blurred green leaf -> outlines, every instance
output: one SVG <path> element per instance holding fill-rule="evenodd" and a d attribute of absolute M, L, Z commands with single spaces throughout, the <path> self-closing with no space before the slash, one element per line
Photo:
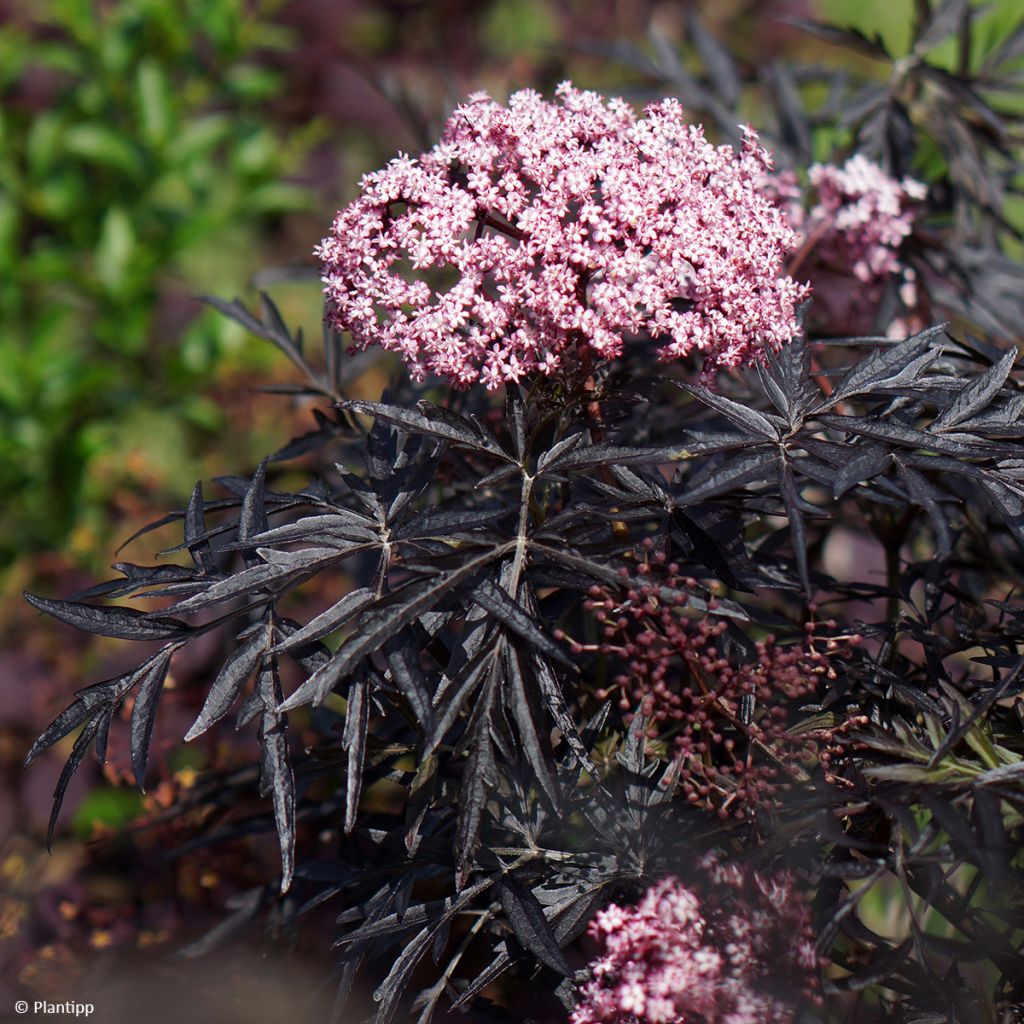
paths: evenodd
<path fill-rule="evenodd" d="M 161 146 L 168 138 L 173 122 L 173 116 L 169 86 L 164 70 L 153 59 L 144 59 L 139 65 L 136 73 L 140 123 L 143 137 L 154 146 Z"/>
<path fill-rule="evenodd" d="M 115 206 L 108 211 L 102 222 L 95 255 L 97 278 L 113 293 L 118 293 L 124 290 L 130 263 L 135 247 L 135 233 L 129 216 L 121 206 Z"/>
<path fill-rule="evenodd" d="M 64 149 L 69 154 L 99 165 L 120 171 L 133 178 L 141 175 L 142 163 L 137 149 L 128 139 L 109 126 L 96 122 L 85 122 L 68 128 L 63 137 Z"/>
<path fill-rule="evenodd" d="M 94 827 L 98 825 L 114 829 L 122 828 L 139 815 L 142 809 L 142 797 L 136 790 L 125 787 L 116 788 L 104 786 L 92 789 L 76 808 L 72 821 L 72 829 L 81 839 L 88 839 L 92 837 Z"/>
<path fill-rule="evenodd" d="M 226 82 L 233 92 L 249 100 L 261 100 L 270 98 L 279 92 L 282 82 L 280 73 L 268 68 L 249 64 L 240 64 L 230 69 L 226 77 Z"/>

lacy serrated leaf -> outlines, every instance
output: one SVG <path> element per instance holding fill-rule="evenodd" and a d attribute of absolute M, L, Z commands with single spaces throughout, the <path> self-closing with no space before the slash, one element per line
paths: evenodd
<path fill-rule="evenodd" d="M 269 626 L 265 626 L 251 636 L 227 658 L 211 686 L 199 715 L 184 737 L 187 743 L 202 734 L 223 717 L 233 706 L 264 657 L 271 634 Z"/>
<path fill-rule="evenodd" d="M 498 885 L 499 896 L 504 913 L 522 947 L 530 951 L 546 966 L 565 977 L 573 977 L 573 972 L 556 939 L 542 907 L 534 894 L 512 876 L 505 876 Z"/>
<path fill-rule="evenodd" d="M 365 611 L 359 632 L 345 642 L 331 660 L 297 689 L 282 705 L 282 710 L 290 710 L 308 703 L 320 704 L 339 682 L 369 654 L 381 648 L 385 642 L 434 606 L 453 589 L 474 576 L 487 565 L 508 552 L 510 545 L 503 545 L 467 561 L 457 568 L 423 580 L 415 581 L 378 601 Z"/>
<path fill-rule="evenodd" d="M 181 645 L 167 645 L 151 663 L 139 679 L 139 688 L 134 701 L 130 723 L 130 752 L 133 772 L 140 791 L 145 792 L 145 778 L 150 744 L 158 704 L 173 656 Z"/>
<path fill-rule="evenodd" d="M 942 432 L 949 431 L 987 409 L 999 394 L 1013 367 L 1018 355 L 1016 348 L 1009 350 L 984 373 L 969 382 L 941 412 L 932 423 L 930 430 L 934 432 Z"/>
<path fill-rule="evenodd" d="M 43 612 L 86 632 L 118 639 L 137 640 L 162 640 L 185 637 L 193 632 L 192 627 L 173 618 L 166 617 L 161 613 L 148 615 L 136 609 L 118 606 L 96 606 L 78 602 L 48 599 L 26 592 L 25 599 L 34 607 Z"/>
<path fill-rule="evenodd" d="M 679 381 L 678 386 L 726 417 L 747 434 L 777 441 L 780 437 L 779 427 L 762 413 L 701 386 Z"/>
<path fill-rule="evenodd" d="M 895 387 L 917 379 L 938 355 L 938 351 L 926 352 L 934 339 L 945 331 L 945 325 L 938 325 L 921 332 L 901 342 L 879 349 L 852 367 L 837 383 L 828 399 L 819 407 L 819 412 L 833 408 L 839 403 L 854 396 L 876 392 L 885 388 Z"/>
<path fill-rule="evenodd" d="M 369 415 L 412 433 L 426 435 L 474 450 L 496 456 L 507 462 L 515 461 L 502 447 L 496 439 L 477 424 L 454 413 L 424 401 L 414 410 L 392 405 L 361 400 L 348 400 L 340 403 L 342 408 Z"/>

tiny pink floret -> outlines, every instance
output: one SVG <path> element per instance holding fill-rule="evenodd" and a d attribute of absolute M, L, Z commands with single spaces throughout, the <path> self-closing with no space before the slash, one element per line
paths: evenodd
<path fill-rule="evenodd" d="M 418 379 L 434 373 L 461 387 L 480 382 L 493 389 L 531 373 L 558 374 L 587 349 L 598 360 L 618 357 L 628 336 L 651 338 L 663 360 L 701 352 L 708 367 L 745 365 L 791 340 L 799 332 L 795 310 L 809 289 L 783 274 L 784 259 L 798 242 L 784 212 L 760 186 L 772 164 L 749 127 L 741 153 L 706 142 L 702 128 L 684 123 L 682 107 L 670 98 L 651 105 L 641 118 L 621 99 L 608 100 L 564 83 L 551 103 L 531 90 L 516 92 L 505 106 L 477 93 L 453 113 L 437 146 L 416 158 L 400 153 L 387 167 L 362 179 L 360 197 L 337 215 L 330 235 L 316 250 L 323 263 L 328 322 L 363 347 L 376 345 L 399 354 Z"/>

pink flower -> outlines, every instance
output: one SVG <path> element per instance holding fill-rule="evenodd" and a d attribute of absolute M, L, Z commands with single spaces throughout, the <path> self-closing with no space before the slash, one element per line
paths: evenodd
<path fill-rule="evenodd" d="M 827 265 L 847 268 L 860 282 L 871 283 L 899 270 L 898 249 L 911 232 L 915 215 L 914 204 L 926 197 L 926 186 L 908 177 L 900 181 L 892 178 L 878 165 L 859 154 L 852 157 L 841 167 L 817 164 L 810 168 L 808 179 L 817 192 L 817 204 L 809 211 L 805 230 L 809 237 L 822 227 L 824 232 L 818 248 L 818 258 Z"/>
<path fill-rule="evenodd" d="M 686 885 L 671 876 L 648 889 L 638 904 L 629 908 L 611 904 L 593 920 L 588 933 L 601 944 L 601 953 L 590 965 L 591 979 L 581 986 L 572 1024 L 791 1024 L 800 1000 L 819 1000 L 818 958 L 815 954 L 808 910 L 787 874 L 768 877 L 711 854 L 700 861 L 694 884 Z"/>
<path fill-rule="evenodd" d="M 609 101 L 564 83 L 551 103 L 530 90 L 514 93 L 505 107 L 478 93 L 452 115 L 437 146 L 415 159 L 401 153 L 386 168 L 363 178 L 360 197 L 336 216 L 331 234 L 320 246 L 329 323 L 350 333 L 358 346 L 378 345 L 399 353 L 418 377 L 434 372 L 463 387 L 482 380 L 490 389 L 529 373 L 562 373 L 566 354 L 591 351 L 600 360 L 619 356 L 626 334 L 651 337 L 663 359 L 681 358 L 699 349 L 709 366 L 746 364 L 789 341 L 798 330 L 794 310 L 808 289 L 779 272 L 797 239 L 783 212 L 760 187 L 771 161 L 748 128 L 742 153 L 707 143 L 699 126 L 686 125 L 678 102 L 667 99 L 651 105 L 642 119 L 622 100 Z"/>
<path fill-rule="evenodd" d="M 877 164 L 858 154 L 841 166 L 817 164 L 809 169 L 809 200 L 804 195 L 792 170 L 766 176 L 761 185 L 786 213 L 791 223 L 801 232 L 801 252 L 794 262 L 810 279 L 816 297 L 810 313 L 810 323 L 830 333 L 864 333 L 876 329 L 875 318 L 885 284 L 894 282 L 903 314 L 885 327 L 890 336 L 900 337 L 915 330 L 921 312 L 915 272 L 901 260 L 900 249 L 912 231 L 927 191 L 925 185 L 910 178 L 894 179 Z"/>

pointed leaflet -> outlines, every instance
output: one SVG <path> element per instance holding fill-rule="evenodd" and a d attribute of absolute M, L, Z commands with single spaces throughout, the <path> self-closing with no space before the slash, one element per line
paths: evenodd
<path fill-rule="evenodd" d="M 657 762 L 646 763 L 647 728 L 650 720 L 638 707 L 630 724 L 622 748 L 617 754 L 617 759 L 627 772 L 625 792 L 628 810 L 633 818 L 639 820 L 641 809 L 646 808 L 648 802 L 649 788 L 643 781 L 657 765 Z"/>
<path fill-rule="evenodd" d="M 46 599 L 26 592 L 25 599 L 35 608 L 77 628 L 98 635 L 127 640 L 160 640 L 186 636 L 192 632 L 192 627 L 173 618 L 166 618 L 158 613 L 151 617 L 136 609 L 117 606 L 94 606 L 77 602 Z"/>
<path fill-rule="evenodd" d="M 937 432 L 943 432 L 951 429 L 988 408 L 999 393 L 1013 367 L 1018 355 L 1017 348 L 1011 348 L 994 364 L 982 374 L 970 381 L 958 395 L 948 404 L 934 420 L 930 429 Z"/>
<path fill-rule="evenodd" d="M 246 683 L 262 660 L 271 634 L 269 625 L 265 625 L 250 637 L 226 659 L 208 692 L 203 706 L 195 722 L 184 736 L 186 742 L 191 741 L 203 733 L 224 716 L 236 702 Z"/>
<path fill-rule="evenodd" d="M 699 400 L 722 414 L 746 433 L 774 440 L 780 437 L 778 428 L 763 414 L 699 385 L 677 382 L 678 386 Z"/>
<path fill-rule="evenodd" d="M 809 577 L 806 527 L 801 508 L 802 500 L 791 469 L 787 462 L 783 459 L 781 463 L 780 485 L 786 514 L 790 524 L 791 538 L 798 571 L 805 594 L 810 598 L 811 586 Z"/>
<path fill-rule="evenodd" d="M 332 606 L 289 635 L 275 646 L 274 653 L 291 651 L 329 634 L 348 622 L 375 599 L 374 592 L 366 588 L 360 588 L 347 594 Z"/>
<path fill-rule="evenodd" d="M 571 448 L 545 460 L 538 460 L 537 476 L 573 471 L 582 472 L 606 466 L 649 465 L 667 464 L 678 460 L 679 448 L 674 446 L 645 448 L 623 446 L 606 443 Z"/>
<path fill-rule="evenodd" d="M 52 841 L 58 818 L 65 794 L 70 781 L 85 755 L 100 726 L 100 718 L 96 717 L 88 722 L 76 739 L 56 785 L 53 796 L 53 802 L 47 830 L 46 846 L 48 851 L 52 852 Z"/>
<path fill-rule="evenodd" d="M 202 482 L 197 481 L 185 513 L 184 522 L 184 535 L 185 543 L 196 566 L 204 573 L 212 572 L 215 567 L 209 541 L 206 535 L 205 512 L 202 490 Z"/>
<path fill-rule="evenodd" d="M 261 795 L 271 793 L 282 862 L 281 892 L 287 891 L 291 884 L 294 868 L 295 822 L 295 793 L 294 778 L 288 755 L 287 730 L 287 718 L 277 710 L 282 695 L 276 657 L 266 656 L 259 674 L 255 693 L 263 705 L 263 715 L 259 730 L 259 739 L 261 746 L 261 765 L 260 788 Z"/>
<path fill-rule="evenodd" d="M 428 926 L 422 929 L 408 941 L 396 959 L 388 975 L 374 992 L 374 997 L 380 1004 L 374 1019 L 374 1024 L 388 1024 L 393 1019 L 402 996 L 416 966 L 426 954 L 433 941 L 434 929 Z"/>
<path fill-rule="evenodd" d="M 101 770 L 105 767 L 110 725 L 117 709 L 114 704 L 110 704 L 95 717 L 98 725 L 95 741 L 94 751 L 97 763 Z"/>
<path fill-rule="evenodd" d="M 235 722 L 235 730 L 239 731 L 262 712 L 262 700 L 257 689 L 248 696 L 243 702 L 236 715 Z"/>
<path fill-rule="evenodd" d="M 436 724 L 424 743 L 423 758 L 432 755 L 443 740 L 472 694 L 486 677 L 493 671 L 498 651 L 497 644 L 490 644 L 481 649 L 452 676 L 449 683 L 447 679 L 443 680 L 434 698 Z"/>
<path fill-rule="evenodd" d="M 733 456 L 698 473 L 688 481 L 677 504 L 684 507 L 706 501 L 710 497 L 741 490 L 749 484 L 760 484 L 774 482 L 777 477 L 779 457 L 775 450 Z"/>
<path fill-rule="evenodd" d="M 527 415 L 523 399 L 519 389 L 509 385 L 506 388 L 506 404 L 505 421 L 513 443 L 513 448 L 517 459 L 521 464 L 526 456 L 527 434 L 526 420 Z"/>
<path fill-rule="evenodd" d="M 914 44 L 913 54 L 921 56 L 956 32 L 962 19 L 970 13 L 969 0 L 940 0 Z"/>
<path fill-rule="evenodd" d="M 344 829 L 347 834 L 354 829 L 362 785 L 363 767 L 369 715 L 369 683 L 365 675 L 360 675 L 354 680 L 349 692 L 341 744 L 347 755 L 346 792 L 346 803 L 344 823 Z"/>
<path fill-rule="evenodd" d="M 920 374 L 939 354 L 938 350 L 925 352 L 933 339 L 944 332 L 946 325 L 939 325 L 927 329 L 899 343 L 877 350 L 853 366 L 837 383 L 831 395 L 819 407 L 819 412 L 832 408 L 838 403 L 851 396 L 874 392 L 887 387 L 894 387 L 917 379 Z"/>
<path fill-rule="evenodd" d="M 510 507 L 495 509 L 471 510 L 465 509 L 445 510 L 430 508 L 411 516 L 392 530 L 392 537 L 397 540 L 434 538 L 469 532 L 495 524 L 512 515 L 517 509 Z"/>
<path fill-rule="evenodd" d="M 861 482 L 869 480 L 888 468 L 891 463 L 891 453 L 882 446 L 864 443 L 852 447 L 854 453 L 845 464 L 840 467 L 833 481 L 832 488 L 834 498 L 838 499 L 852 487 Z"/>
<path fill-rule="evenodd" d="M 70 601 L 85 601 L 98 597 L 122 597 L 135 594 L 148 588 L 160 588 L 160 594 L 176 592 L 181 589 L 183 584 L 190 589 L 200 588 L 206 584 L 203 573 L 193 567 L 170 565 L 144 566 L 123 562 L 113 563 L 113 568 L 122 575 L 122 579 L 109 580 L 72 595 Z"/>
<path fill-rule="evenodd" d="M 413 582 L 380 600 L 365 612 L 359 631 L 344 643 L 328 664 L 316 672 L 282 704 L 282 710 L 290 710 L 308 703 L 320 704 L 340 681 L 368 655 L 381 648 L 385 642 L 439 602 L 443 596 L 491 562 L 508 552 L 513 545 L 505 544 L 468 561 L 457 568 L 426 579 Z"/>
<path fill-rule="evenodd" d="M 150 743 L 158 704 L 173 655 L 177 652 L 181 644 L 171 644 L 164 648 L 143 674 L 132 710 L 130 725 L 130 748 L 132 767 L 138 788 L 143 792 Z"/>
<path fill-rule="evenodd" d="M 581 736 L 570 713 L 558 679 L 548 662 L 538 653 L 534 652 L 532 658 L 532 667 L 548 712 L 563 735 L 579 765 L 597 780 L 600 775 L 588 752 L 586 739 Z"/>
<path fill-rule="evenodd" d="M 800 336 L 786 345 L 779 352 L 767 351 L 765 364 L 757 363 L 756 367 L 761 383 L 776 409 L 785 417 L 790 427 L 794 428 L 807 411 L 811 408 L 820 391 L 809 382 L 809 356 L 805 340 Z"/>
<path fill-rule="evenodd" d="M 488 793 L 496 783 L 495 753 L 491 733 L 491 718 L 495 707 L 497 684 L 492 675 L 485 687 L 473 716 L 477 723 L 473 733 L 470 754 L 463 764 L 462 783 L 459 793 L 459 814 L 455 848 L 458 865 L 456 883 L 457 891 L 464 888 L 471 872 L 471 862 L 477 847 Z"/>
<path fill-rule="evenodd" d="M 554 462 L 565 454 L 578 449 L 588 441 L 588 432 L 580 430 L 556 442 L 548 449 L 538 456 L 536 466 L 538 475 Z"/>
<path fill-rule="evenodd" d="M 936 538 L 937 554 L 943 556 L 950 552 L 953 542 L 947 518 L 942 509 L 940 502 L 949 498 L 931 484 L 923 474 L 896 459 L 902 477 L 907 486 L 910 496 L 914 502 L 924 508 L 933 526 Z"/>
<path fill-rule="evenodd" d="M 356 541 L 373 541 L 379 537 L 376 522 L 357 512 L 340 507 L 334 507 L 331 511 L 302 517 L 292 522 L 266 530 L 249 538 L 252 545 L 271 546 L 299 542 L 324 544 L 333 539 Z"/>
<path fill-rule="evenodd" d="M 512 876 L 506 876 L 498 885 L 502 908 L 520 944 L 546 966 L 565 977 L 573 978 L 573 971 L 554 936 L 552 929 L 536 896 Z"/>
<path fill-rule="evenodd" d="M 932 451 L 967 458 L 992 458 L 1010 451 L 1009 445 L 982 442 L 966 443 L 955 440 L 951 437 L 918 430 L 893 421 L 879 418 L 821 414 L 816 417 L 824 426 L 847 433 L 889 442 L 900 447 L 915 449 L 921 448 Z"/>
<path fill-rule="evenodd" d="M 208 295 L 201 296 L 201 300 L 216 309 L 224 315 L 238 323 L 251 333 L 270 342 L 286 355 L 289 360 L 308 378 L 312 376 L 311 371 L 303 356 L 301 344 L 301 332 L 293 339 L 284 323 L 276 306 L 265 292 L 260 292 L 262 311 L 262 322 L 253 315 L 240 300 L 236 299 L 230 302 Z"/>
<path fill-rule="evenodd" d="M 309 547 L 292 552 L 263 548 L 248 557 L 248 567 L 226 578 L 217 580 L 200 593 L 187 597 L 171 606 L 169 610 L 179 613 L 192 612 L 239 597 L 257 598 L 259 594 L 279 590 L 282 583 L 342 560 L 359 551 L 366 550 L 370 545 L 354 545 L 346 547 Z M 260 560 L 261 554 L 266 561 Z"/>
<path fill-rule="evenodd" d="M 430 735 L 434 725 L 434 713 L 427 687 L 426 677 L 421 666 L 418 652 L 401 642 L 391 641 L 385 647 L 385 656 L 391 680 L 408 702 L 417 722 L 422 728 L 425 735 Z"/>
<path fill-rule="evenodd" d="M 244 495 L 238 526 L 238 541 L 243 544 L 254 536 L 267 531 L 268 525 L 266 502 L 266 471 L 267 459 L 263 459 Z M 247 565 L 260 564 L 254 552 L 242 550 Z"/>
<path fill-rule="evenodd" d="M 576 664 L 568 655 L 515 600 L 493 582 L 485 579 L 472 589 L 472 599 L 486 610 L 506 628 L 558 662 L 571 669 L 576 669 Z"/>
<path fill-rule="evenodd" d="M 147 660 L 133 672 L 98 683 L 78 691 L 78 699 L 56 717 L 32 745 L 25 760 L 26 767 L 42 753 L 67 735 L 83 722 L 108 708 L 116 706 L 137 681 L 141 673 L 145 672 L 154 659 Z"/>
<path fill-rule="evenodd" d="M 343 936 L 336 943 L 340 946 L 349 946 L 398 933 L 425 924 L 435 927 L 439 926 L 463 909 L 477 896 L 493 885 L 496 879 L 493 875 L 481 879 L 457 895 L 420 903 L 410 908 L 401 909 L 393 886 L 388 886 L 387 900 L 380 908 L 381 912 L 389 906 L 396 908 L 390 913 L 365 913 L 370 907 L 355 908 L 345 911 L 336 918 L 336 923 L 346 923 L 366 914 L 364 922 L 356 931 Z"/>
<path fill-rule="evenodd" d="M 343 415 L 339 411 L 336 421 L 317 409 L 313 409 L 313 416 L 318 428 L 293 438 L 269 457 L 269 462 L 283 462 L 298 458 L 300 456 L 323 447 L 336 438 L 345 434 L 348 428 Z M 300 386 L 296 389 L 299 394 L 310 394 L 309 389 Z"/>
<path fill-rule="evenodd" d="M 505 670 L 502 691 L 505 706 L 511 712 L 523 750 L 541 788 L 556 809 L 562 804 L 562 795 L 557 780 L 542 712 L 538 704 L 533 687 L 529 685 L 519 653 L 507 641 L 502 640 L 503 660 Z"/>
<path fill-rule="evenodd" d="M 495 438 L 475 423 L 453 412 L 420 400 L 416 409 L 411 409 L 362 400 L 348 400 L 338 404 L 341 408 L 367 414 L 411 433 L 425 435 L 496 456 L 507 462 L 515 462 L 504 450 Z"/>
<path fill-rule="evenodd" d="M 851 49 L 872 58 L 888 61 L 892 60 L 880 36 L 876 34 L 872 40 L 855 28 L 840 27 L 829 24 L 816 22 L 793 16 L 787 16 L 778 19 L 783 22 L 835 45 Z"/>

